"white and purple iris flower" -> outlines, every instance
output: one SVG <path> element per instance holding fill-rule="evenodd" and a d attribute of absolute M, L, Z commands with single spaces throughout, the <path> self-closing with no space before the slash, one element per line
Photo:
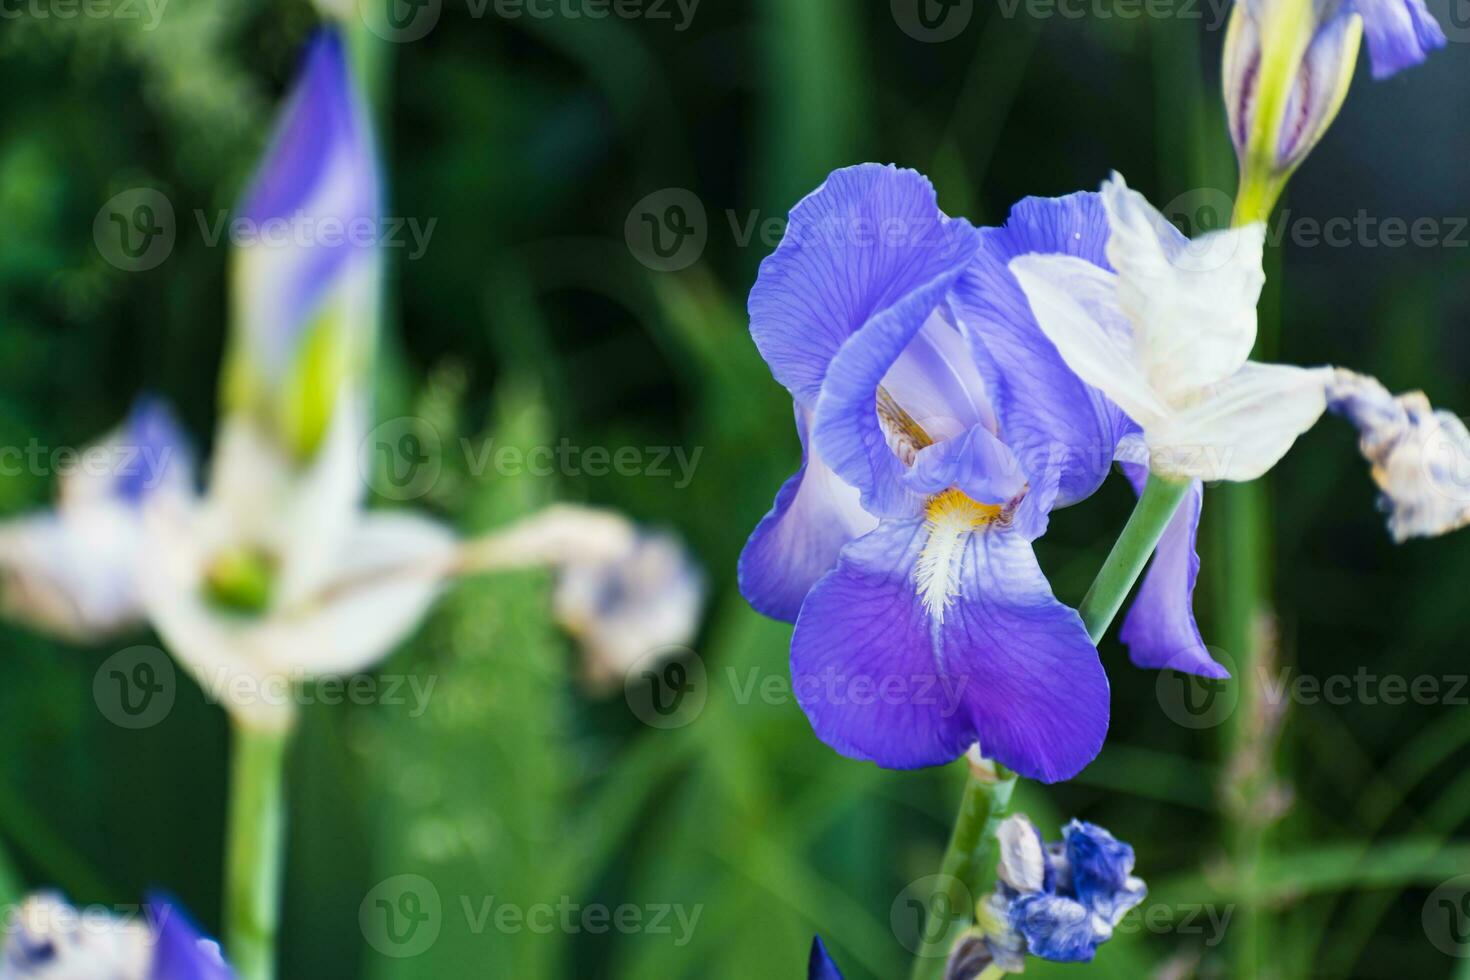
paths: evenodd
<path fill-rule="evenodd" d="M 1447 40 L 1445 33 L 1422 0 L 1317 0 L 1320 22 L 1319 35 L 1333 31 L 1337 23 L 1355 14 L 1361 16 L 1374 76 L 1380 79 L 1389 77 L 1404 69 L 1415 66 L 1426 60 L 1430 52 L 1445 47 Z M 1253 0 L 1258 4 L 1270 0 Z"/>
<path fill-rule="evenodd" d="M 204 937 L 180 907 L 165 896 L 151 895 L 141 915 L 128 919 L 73 908 L 53 892 L 33 895 L 15 910 L 0 966 L 0 980 L 77 980 L 81 978 L 107 978 L 111 980 L 229 980 L 234 975 L 223 959 L 218 944 Z"/>
<path fill-rule="evenodd" d="M 1108 729 L 1110 686 L 1079 614 L 1056 599 L 1031 550 L 1053 511 L 1088 497 L 1109 474 L 1120 443 L 1137 429 L 1109 400 L 1074 377 L 1036 324 L 1008 262 L 1030 252 L 1063 253 L 1106 267 L 1107 219 L 1095 194 L 1022 202 L 1005 228 L 982 231 L 940 213 L 932 185 L 914 172 L 870 164 L 838 171 L 794 209 L 784 242 L 764 263 L 750 299 L 751 334 L 774 375 L 792 394 L 805 460 L 747 543 L 740 565 L 741 592 L 759 612 L 795 623 L 791 654 L 794 691 L 819 737 L 844 754 L 894 769 L 946 764 L 973 746 L 1023 775 L 1048 782 L 1070 778 L 1096 757 Z M 1188 509 L 1171 534 L 1169 560 L 1153 570 L 1129 629 L 1136 662 L 1219 675 L 1199 640 L 1188 605 L 1195 510 Z M 1180 657 L 1180 635 L 1193 653 Z"/>

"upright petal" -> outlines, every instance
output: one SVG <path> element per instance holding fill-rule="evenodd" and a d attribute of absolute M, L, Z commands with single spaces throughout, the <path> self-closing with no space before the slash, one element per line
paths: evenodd
<path fill-rule="evenodd" d="M 871 163 L 834 171 L 822 185 L 794 208 L 780 247 L 763 262 L 749 301 L 752 338 L 776 377 L 805 408 L 814 408 L 829 365 L 845 341 L 871 321 L 901 305 L 922 307 L 912 329 L 917 330 L 974 250 L 974 231 L 965 221 L 946 218 L 939 210 L 934 189 L 926 178 L 914 171 Z M 918 293 L 922 302 L 905 303 Z"/>
<path fill-rule="evenodd" d="M 1134 665 L 1145 668 L 1169 669 L 1211 678 L 1228 678 L 1228 672 L 1210 656 L 1197 625 L 1192 604 L 1200 563 L 1196 548 L 1198 528 L 1202 510 L 1203 484 L 1196 479 L 1160 540 L 1120 632 Z M 1124 463 L 1122 467 L 1137 493 L 1141 494 L 1149 474 L 1145 464 Z"/>
<path fill-rule="evenodd" d="M 986 754 L 1030 778 L 1051 782 L 1075 776 L 1100 750 L 1108 723 L 1109 684 L 1077 614 L 1055 600 L 1025 539 L 997 527 L 975 531 L 960 546 L 954 601 L 938 616 L 919 598 L 914 574 L 930 532 L 924 521 L 890 521 L 845 548 L 836 569 L 815 586 L 802 609 L 792 642 L 793 687 L 818 736 L 842 753 L 894 769 L 946 764 L 978 740 Z"/>
<path fill-rule="evenodd" d="M 873 320 L 845 343 L 830 366 L 817 407 L 813 437 L 816 446 L 842 480 L 860 489 L 863 508 L 881 517 L 907 517 L 915 513 L 922 500 L 906 484 L 906 466 L 917 451 L 930 444 L 961 436 L 978 424 L 993 429 L 994 423 L 982 377 L 944 299 L 952 278 L 941 288 L 921 290 Z M 957 276 L 964 263 L 952 270 Z"/>
<path fill-rule="evenodd" d="M 1444 47 L 1447 42 L 1446 36 L 1423 0 L 1351 0 L 1353 7 L 1361 14 L 1375 78 L 1384 79 L 1403 69 L 1423 62 L 1431 51 Z"/>
<path fill-rule="evenodd" d="M 1015 205 L 1004 227 L 981 229 L 981 248 L 951 298 L 983 374 L 999 422 L 999 432 L 1030 475 L 1040 473 L 1057 445 L 1064 447 L 1057 506 L 1066 506 L 1091 496 L 1110 471 L 1113 449 L 1130 424 L 1120 408 L 1073 373 L 1037 323 L 1027 298 L 1009 265 L 1012 259 L 1029 254 L 1069 255 L 1108 270 L 1105 252 L 1108 230 L 1106 214 L 1096 193 L 1079 193 L 1056 199 L 1028 198 Z M 1127 337 L 1127 324 L 1120 321 L 1113 325 Z"/>
<path fill-rule="evenodd" d="M 1135 359 L 1130 326 L 1117 300 L 1118 276 L 1083 260 L 1064 255 L 1027 255 L 1014 259 L 1009 266 L 1025 293 L 1040 329 L 1060 353 L 1067 367 L 1083 381 L 1099 390 L 1142 426 L 1170 412 Z"/>
<path fill-rule="evenodd" d="M 1115 174 L 1102 190 L 1111 230 L 1106 254 L 1118 274 L 1118 304 L 1133 326 L 1134 348 L 1150 385 L 1170 402 L 1200 387 L 1228 378 L 1245 363 L 1254 345 L 1257 331 L 1256 309 L 1265 280 L 1262 263 L 1266 227 L 1261 223 L 1209 233 L 1191 242 L 1141 195 L 1128 188 L 1121 175 Z"/>
<path fill-rule="evenodd" d="M 796 405 L 796 419 L 803 452 L 802 466 L 779 491 L 772 509 L 756 527 L 739 558 L 738 577 L 741 593 L 756 611 L 776 619 L 795 622 L 803 600 L 816 582 L 834 567 L 843 546 L 877 527 L 877 520 L 860 507 L 858 491 L 839 480 L 811 445 L 808 431 L 811 411 Z"/>

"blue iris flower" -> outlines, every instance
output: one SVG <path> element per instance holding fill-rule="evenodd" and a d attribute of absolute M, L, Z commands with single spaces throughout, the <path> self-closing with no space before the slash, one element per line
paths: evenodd
<path fill-rule="evenodd" d="M 1109 724 L 1109 682 L 1079 616 L 1055 598 L 1031 550 L 1054 509 L 1082 501 L 1097 489 L 1137 428 L 1115 405 L 1073 375 L 1040 330 L 1007 263 L 1018 254 L 1069 253 L 1106 268 L 1107 218 L 1096 194 L 1022 201 L 1005 228 L 981 230 L 941 214 L 931 183 L 914 171 L 869 164 L 838 171 L 794 209 L 783 243 L 763 264 L 750 298 L 751 334 L 776 379 L 791 392 L 804 459 L 746 545 L 740 564 L 741 591 L 757 611 L 795 623 L 791 654 L 794 692 L 820 738 L 847 755 L 895 769 L 944 764 L 973 746 L 1025 776 L 1049 782 L 1069 778 L 1096 757 Z M 1186 507 L 1129 620 L 1134 661 L 1221 676 L 1199 641 L 1190 610 L 1195 509 Z"/>
<path fill-rule="evenodd" d="M 1073 819 L 1064 829 L 1063 842 L 1045 844 L 1036 828 L 1021 815 L 1006 820 L 998 834 L 1001 846 L 1000 884 L 982 909 L 982 926 L 991 933 L 989 940 L 998 950 L 1008 948 L 1044 959 L 1061 962 L 1090 962 L 1100 945 L 1111 937 L 1116 926 L 1148 894 L 1144 882 L 1133 874 L 1134 850 L 1101 827 Z"/>
<path fill-rule="evenodd" d="M 1375 78 L 1382 79 L 1424 62 L 1431 51 L 1443 48 L 1447 42 L 1447 37 L 1423 0 L 1316 0 L 1321 34 L 1328 34 L 1339 30 L 1342 22 L 1356 13 L 1362 17 L 1363 29 Z M 1272 0 L 1249 0 L 1255 6 Z"/>

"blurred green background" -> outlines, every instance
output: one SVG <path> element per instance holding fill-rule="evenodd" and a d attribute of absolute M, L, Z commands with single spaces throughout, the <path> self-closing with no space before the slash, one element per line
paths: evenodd
<path fill-rule="evenodd" d="M 687 537 L 712 585 L 697 654 L 708 685 L 705 709 L 672 731 L 644 726 L 618 691 L 594 697 L 577 684 L 576 646 L 549 623 L 549 576 L 531 575 L 460 585 L 382 672 L 436 679 L 427 712 L 392 705 L 309 707 L 291 760 L 284 977 L 738 978 L 803 975 L 807 944 L 820 931 L 851 979 L 904 975 L 917 880 L 936 871 L 964 771 L 893 773 L 838 757 L 817 741 L 790 697 L 744 697 L 752 678 L 780 686 L 790 628 L 752 614 L 733 587 L 738 549 L 799 457 L 788 404 L 745 334 L 744 298 L 788 208 L 835 167 L 869 159 L 916 167 L 933 177 L 946 211 L 997 224 L 1018 197 L 1096 187 L 1113 167 L 1193 230 L 1210 226 L 1235 174 L 1218 95 L 1219 5 L 1175 3 L 1173 16 L 1125 19 L 1105 0 L 1076 18 L 959 2 L 954 37 L 934 44 L 904 31 L 903 0 L 704 0 L 688 22 L 671 2 L 661 17 L 516 16 L 445 0 L 432 31 L 408 44 L 360 36 L 375 79 L 393 215 L 437 222 L 422 256 L 394 249 L 378 415 L 429 418 L 449 449 L 425 504 L 470 531 L 561 498 L 612 506 Z M 1049 834 L 1073 814 L 1103 824 L 1134 844 L 1153 895 L 1091 967 L 1029 968 L 1035 976 L 1469 977 L 1470 909 L 1441 908 L 1442 884 L 1470 871 L 1470 687 L 1463 687 L 1470 538 L 1390 545 L 1348 427 L 1328 421 L 1273 476 L 1275 618 L 1262 635 L 1266 678 L 1435 677 L 1436 704 L 1273 697 L 1254 672 L 1216 690 L 1213 715 L 1182 714 L 1183 682 L 1132 669 L 1113 638 L 1102 647 L 1114 684 L 1114 729 L 1101 758 L 1070 785 L 1023 789 L 1020 804 Z M 226 249 L 207 245 L 194 215 L 230 207 L 254 165 L 315 13 L 303 0 L 168 0 L 159 16 L 57 16 L 58 0 L 4 7 L 0 69 L 0 445 L 80 445 L 114 425 L 140 389 L 166 394 L 207 448 L 223 339 Z M 1422 387 L 1442 407 L 1469 406 L 1470 215 L 1470 50 L 1455 43 L 1424 67 L 1375 85 L 1363 70 L 1339 122 L 1294 182 L 1264 314 L 1276 357 L 1370 370 L 1395 389 Z M 0 840 L 26 886 L 57 885 L 78 902 L 131 903 L 149 886 L 165 886 L 217 931 L 227 735 L 224 715 L 185 680 L 165 721 L 141 732 L 114 727 L 92 701 L 93 673 L 121 645 L 79 650 L 7 626 L 0 689 Z M 454 448 L 461 437 L 507 444 L 702 449 L 693 479 L 478 474 Z M 112 194 L 141 185 L 163 191 L 178 214 L 177 244 L 162 266 L 131 274 L 106 263 L 92 240 L 93 217 Z M 1060 597 L 1078 602 L 1132 502 L 1119 480 L 1056 520 L 1040 551 Z M 438 939 L 414 956 L 386 956 L 364 933 L 358 910 L 373 887 L 400 874 L 422 874 L 443 902 Z M 614 930 L 501 928 L 479 916 L 499 904 L 678 907 L 695 926 Z M 639 261 L 640 208 L 681 187 L 698 198 L 708 243 L 682 270 L 661 271 Z M 1434 244 L 1390 246 L 1380 234 L 1313 246 L 1290 229 L 1361 212 L 1376 220 L 1435 218 Z M 1241 632 L 1215 612 L 1231 587 L 1212 560 L 1231 531 L 1211 494 L 1197 607 L 1209 643 Z M 54 480 L 42 472 L 0 480 L 0 514 L 44 506 Z"/>

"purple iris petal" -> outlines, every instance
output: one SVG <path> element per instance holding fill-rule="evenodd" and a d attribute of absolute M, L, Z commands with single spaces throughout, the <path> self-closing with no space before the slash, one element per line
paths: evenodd
<path fill-rule="evenodd" d="M 1109 270 L 1104 251 L 1109 234 L 1107 218 L 1098 193 L 1079 193 L 1056 199 L 1028 198 L 1015 205 L 1005 227 L 982 229 L 980 250 L 955 289 L 952 303 L 966 331 L 998 418 L 1000 435 L 1021 460 L 1027 473 L 1038 474 L 1058 444 L 1064 449 L 1057 506 L 1067 506 L 1086 498 L 1099 487 L 1111 469 L 1114 448 L 1131 425 L 1120 409 L 1073 374 L 1037 324 L 1026 297 L 1008 267 L 1013 258 L 1032 253 L 1072 255 Z"/>
<path fill-rule="evenodd" d="M 752 338 L 778 381 L 803 405 L 814 409 L 828 366 L 844 343 L 865 325 L 920 292 L 933 297 L 912 328 L 916 330 L 973 250 L 973 229 L 964 222 L 940 214 L 933 186 L 918 172 L 872 163 L 838 170 L 793 209 L 782 244 L 763 262 L 749 301 Z"/>
<path fill-rule="evenodd" d="M 1145 668 L 1168 669 L 1210 678 L 1229 678 L 1229 672 L 1212 658 L 1202 638 L 1193 613 L 1193 596 L 1200 565 L 1195 543 L 1202 510 L 1203 484 L 1197 480 L 1164 532 L 1120 632 L 1134 665 Z M 1137 493 L 1141 494 L 1148 477 L 1147 466 L 1123 462 L 1122 467 Z"/>
<path fill-rule="evenodd" d="M 157 928 L 150 980 L 229 980 L 234 974 L 220 957 L 217 945 L 206 939 L 191 921 L 180 905 L 164 896 L 155 894 L 150 896 L 147 904 L 150 918 Z"/>
<path fill-rule="evenodd" d="M 793 623 L 811 586 L 835 566 L 840 550 L 850 541 L 872 530 L 878 522 L 859 507 L 857 491 L 841 482 L 811 448 L 808 433 L 810 411 L 796 405 L 796 422 L 803 449 L 803 465 L 779 491 L 772 509 L 755 529 L 739 559 L 738 576 L 742 596 L 761 614 Z"/>
<path fill-rule="evenodd" d="M 845 547 L 836 569 L 819 582 L 804 603 L 792 640 L 793 688 L 819 737 L 844 754 L 898 770 L 947 763 L 978 740 L 985 754 L 1029 777 L 1052 783 L 1075 775 L 1100 751 L 1109 721 L 1109 684 L 1077 613 L 1055 600 L 1028 544 L 1021 536 L 993 526 L 969 534 L 963 544 L 953 598 L 941 617 L 930 612 L 916 590 L 915 568 L 930 531 L 925 521 L 894 521 Z"/>
<path fill-rule="evenodd" d="M 1447 42 L 1446 36 L 1423 0 L 1351 0 L 1351 5 L 1362 17 L 1374 78 L 1382 79 L 1423 62 L 1431 51 L 1444 47 Z"/>
<path fill-rule="evenodd" d="M 843 980 L 842 975 L 828 953 L 820 937 L 814 937 L 809 958 L 809 971 L 808 980 Z"/>
<path fill-rule="evenodd" d="M 976 424 L 965 434 L 928 447 L 919 452 L 912 467 L 904 476 L 904 483 L 917 494 L 932 495 L 954 486 L 976 501 L 994 505 L 1007 504 L 1025 489 L 1027 480 L 1012 452 L 982 425 Z"/>

